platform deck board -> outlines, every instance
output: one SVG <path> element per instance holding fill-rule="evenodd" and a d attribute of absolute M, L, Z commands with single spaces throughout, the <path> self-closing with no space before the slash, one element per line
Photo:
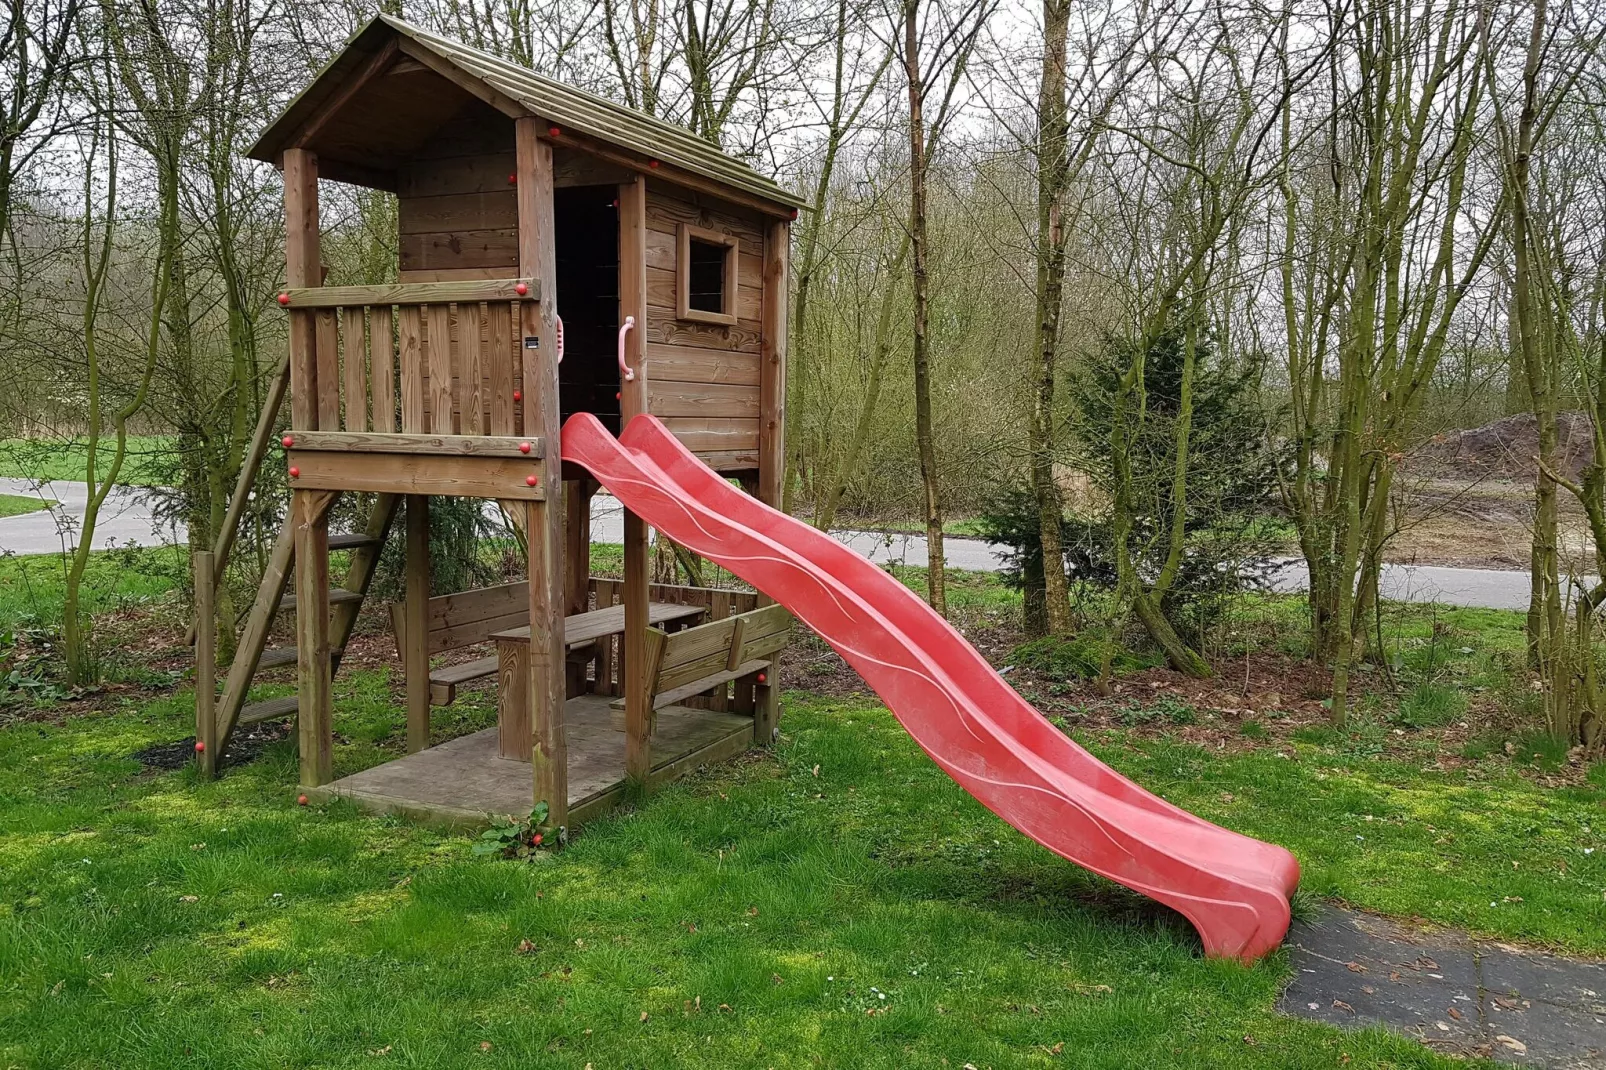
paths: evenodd
<path fill-rule="evenodd" d="M 342 778 L 323 788 L 320 794 L 345 797 L 369 809 L 405 813 L 465 826 L 490 815 L 525 815 L 533 806 L 531 764 L 497 756 L 497 728 L 491 727 Z M 587 694 L 570 699 L 566 705 L 566 728 L 569 758 L 568 780 L 571 811 L 591 816 L 583 805 L 623 789 L 625 735 L 613 729 L 608 696 Z M 707 751 L 709 762 L 738 753 L 752 740 L 752 717 L 672 705 L 659 711 L 653 743 L 654 771 L 678 774 L 682 769 L 669 769 L 689 756 Z"/>

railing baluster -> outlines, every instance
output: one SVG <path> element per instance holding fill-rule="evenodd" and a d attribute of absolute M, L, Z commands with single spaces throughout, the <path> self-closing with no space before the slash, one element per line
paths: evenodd
<path fill-rule="evenodd" d="M 343 371 L 345 390 L 345 429 L 362 433 L 369 429 L 367 384 L 368 376 L 366 356 L 367 348 L 364 335 L 364 309 L 360 306 L 342 308 Z"/>
<path fill-rule="evenodd" d="M 401 306 L 398 311 L 399 357 L 402 393 L 402 430 L 406 433 L 426 433 L 426 393 L 424 355 L 422 345 L 422 327 L 423 309 L 418 306 Z"/>
<path fill-rule="evenodd" d="M 425 307 L 425 339 L 429 380 L 430 418 L 430 434 L 449 435 L 460 433 L 453 418 L 454 402 L 454 370 L 452 353 L 450 304 L 430 304 Z"/>
<path fill-rule="evenodd" d="M 389 305 L 377 305 L 369 309 L 370 369 L 373 408 L 372 429 L 378 432 L 394 432 L 396 428 L 395 352 L 392 331 L 392 311 Z"/>

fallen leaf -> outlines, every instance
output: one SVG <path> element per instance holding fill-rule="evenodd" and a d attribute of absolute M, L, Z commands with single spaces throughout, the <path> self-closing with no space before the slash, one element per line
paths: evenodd
<path fill-rule="evenodd" d="M 649 1019 L 649 1013 L 643 1010 L 640 1015 L 639 1021 L 643 1023 L 647 1022 Z"/>
<path fill-rule="evenodd" d="M 1370 985 L 1363 985 L 1362 988 L 1363 993 L 1370 995 L 1375 994 L 1375 988 Z"/>
<path fill-rule="evenodd" d="M 1332 1007 L 1343 1011 L 1354 1016 L 1355 1012 L 1351 1005 L 1344 1001 L 1336 999 L 1332 1001 Z"/>
<path fill-rule="evenodd" d="M 1416 965 L 1421 968 L 1431 970 L 1436 970 L 1440 968 L 1438 963 L 1431 958 L 1424 956 L 1416 959 Z"/>
<path fill-rule="evenodd" d="M 733 1009 L 728 1004 L 722 1003 L 716 1008 L 720 1012 L 729 1012 Z"/>
<path fill-rule="evenodd" d="M 748 916 L 758 916 L 759 912 L 758 908 L 755 906 L 750 906 L 747 911 Z"/>
<path fill-rule="evenodd" d="M 487 1041 L 481 1041 L 479 1045 L 480 1052 L 490 1052 L 493 1048 L 492 1042 Z"/>
<path fill-rule="evenodd" d="M 1447 1012 L 1451 1018 L 1459 1021 L 1463 1019 L 1463 1015 L 1454 1007 L 1448 1007 Z"/>
<path fill-rule="evenodd" d="M 1368 967 L 1355 961 L 1346 962 L 1346 966 L 1349 971 L 1355 973 L 1363 973 L 1368 972 Z"/>
<path fill-rule="evenodd" d="M 1517 1000 L 1505 997 L 1495 997 L 1494 1001 L 1501 1009 L 1516 1009 L 1519 1005 Z"/>
<path fill-rule="evenodd" d="M 1514 1038 L 1504 1034 L 1499 1034 L 1494 1038 L 1497 1042 L 1507 1047 L 1516 1054 L 1525 1054 L 1527 1050 L 1524 1043 Z"/>
<path fill-rule="evenodd" d="M 1399 971 L 1390 971 L 1389 978 L 1392 982 L 1399 983 L 1403 983 L 1401 975 Z"/>
<path fill-rule="evenodd" d="M 1056 1043 L 1053 1047 L 1049 1049 L 1049 1054 L 1056 1056 L 1062 1054 L 1064 1047 L 1064 1042 L 1062 1041 Z"/>
<path fill-rule="evenodd" d="M 774 985 L 780 985 L 784 983 L 782 977 L 778 974 L 772 974 L 771 980 Z"/>
<path fill-rule="evenodd" d="M 521 940 L 516 949 L 516 954 L 528 954 L 536 952 L 540 949 L 526 938 Z"/>
<path fill-rule="evenodd" d="M 818 778 L 820 771 L 820 764 L 815 764 L 812 770 L 812 775 Z"/>

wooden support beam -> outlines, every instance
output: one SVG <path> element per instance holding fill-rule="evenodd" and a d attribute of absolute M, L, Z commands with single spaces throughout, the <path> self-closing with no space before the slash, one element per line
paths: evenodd
<path fill-rule="evenodd" d="M 448 495 L 517 500 L 541 500 L 546 494 L 541 474 L 546 463 L 543 459 L 530 460 L 522 456 L 510 457 L 326 451 L 292 449 L 289 460 L 298 473 L 290 482 L 299 489 L 325 489 L 387 493 Z M 533 474 L 537 479 L 533 485 L 528 481 Z"/>
<path fill-rule="evenodd" d="M 645 784 L 651 771 L 651 670 L 647 645 L 649 584 L 647 524 L 641 517 L 627 509 L 624 516 L 624 574 L 623 595 L 626 623 L 621 649 L 626 732 L 626 776 Z M 646 261 L 646 182 L 639 175 L 635 181 L 619 185 L 620 316 L 633 316 L 637 327 L 627 335 L 626 360 L 635 373 L 634 381 L 621 384 L 621 424 L 647 411 L 647 379 L 644 361 L 647 308 Z"/>
<path fill-rule="evenodd" d="M 283 597 L 285 580 L 291 568 L 295 549 L 294 518 L 292 514 L 282 527 L 272 550 L 252 607 L 246 619 L 225 684 L 222 703 L 218 711 L 220 748 L 226 751 L 245 701 Z"/>
<path fill-rule="evenodd" d="M 339 90 L 308 117 L 294 137 L 292 143 L 300 149 L 311 144 L 332 118 L 340 112 L 364 87 L 392 64 L 398 55 L 397 41 L 393 38 L 385 43 L 354 76 L 345 79 Z"/>
<path fill-rule="evenodd" d="M 286 291 L 289 309 L 377 306 L 413 306 L 441 304 L 529 300 L 540 300 L 542 282 L 534 278 L 367 285 L 332 287 L 291 288 Z M 516 291 L 521 284 L 528 292 L 522 295 Z"/>
<path fill-rule="evenodd" d="M 315 287 L 321 283 L 321 258 L 317 180 L 318 165 L 316 156 L 304 149 L 290 148 L 283 153 L 283 165 L 286 235 L 286 285 L 293 288 Z M 291 314 L 288 340 L 292 405 L 292 426 L 297 429 L 318 429 L 318 384 L 314 313 L 298 311 Z"/>
<path fill-rule="evenodd" d="M 568 824 L 567 748 L 564 723 L 565 681 L 565 532 L 561 474 L 559 386 L 556 359 L 556 320 L 552 302 L 526 300 L 519 303 L 524 433 L 542 438 L 549 446 L 538 465 L 544 501 L 527 503 L 524 510 L 528 554 L 530 647 L 527 674 L 532 743 L 533 798 L 550 806 L 549 823 L 555 827 Z M 551 145 L 542 139 L 544 128 L 539 120 L 525 115 L 515 120 L 515 162 L 518 221 L 519 272 L 521 277 L 551 279 L 556 276 L 554 181 Z"/>
<path fill-rule="evenodd" d="M 317 787 L 332 780 L 332 672 L 329 637 L 330 619 L 327 512 L 336 496 L 335 492 L 298 490 L 293 493 L 292 504 L 296 551 L 298 682 L 298 738 L 300 758 L 300 782 L 303 787 Z"/>
<path fill-rule="evenodd" d="M 301 432 L 292 436 L 292 449 L 297 450 L 339 452 L 416 453 L 449 456 L 474 456 L 537 460 L 544 456 L 546 442 L 540 437 L 387 433 L 325 432 Z"/>
<path fill-rule="evenodd" d="M 763 308 L 760 374 L 759 499 L 776 509 L 781 505 L 784 474 L 785 391 L 788 311 L 788 277 L 789 222 L 773 221 L 766 230 L 764 247 Z"/>
<path fill-rule="evenodd" d="M 402 639 L 407 712 L 407 748 L 410 753 L 427 748 L 430 738 L 430 696 L 428 640 L 428 620 L 431 579 L 430 575 L 428 498 L 423 495 L 410 495 L 405 499 L 406 521 L 406 597 L 405 608 L 406 626 Z"/>
<path fill-rule="evenodd" d="M 195 681 L 197 764 L 202 778 L 211 779 L 216 775 L 218 745 L 216 710 L 216 672 L 215 649 L 216 625 L 215 586 L 216 581 L 214 555 L 211 551 L 200 551 L 193 554 L 195 630 Z"/>

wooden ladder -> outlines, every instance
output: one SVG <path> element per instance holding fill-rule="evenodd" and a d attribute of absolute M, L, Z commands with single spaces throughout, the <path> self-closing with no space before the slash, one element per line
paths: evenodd
<path fill-rule="evenodd" d="M 294 572 L 293 520 L 288 515 L 277 537 L 251 609 L 245 620 L 217 710 L 218 759 L 224 756 L 235 728 L 297 713 L 297 696 L 292 695 L 247 705 L 246 700 L 258 671 L 296 663 L 298 654 L 295 646 L 268 647 L 267 642 L 277 615 L 296 609 L 296 595 L 287 592 Z M 350 550 L 349 564 L 341 585 L 330 590 L 331 622 L 331 672 L 338 670 L 345 646 L 351 635 L 377 567 L 382 547 L 401 500 L 401 495 L 381 494 L 376 497 L 362 533 L 329 535 L 329 550 Z"/>
<path fill-rule="evenodd" d="M 268 648 L 267 643 L 276 615 L 295 610 L 295 595 L 287 593 L 293 574 L 294 544 L 292 518 L 289 510 L 277 537 L 250 613 L 245 619 L 221 698 L 215 707 L 214 754 L 209 765 L 221 762 L 236 727 L 295 714 L 298 700 L 294 695 L 249 705 L 245 702 L 259 670 L 297 663 L 296 646 Z M 329 535 L 329 550 L 351 550 L 349 565 L 340 586 L 330 591 L 332 671 L 337 668 L 375 573 L 383 544 L 402 497 L 398 495 L 378 494 L 361 533 Z M 273 440 L 273 432 L 290 380 L 288 356 L 271 382 L 224 521 L 213 548 L 213 584 L 222 583 L 249 497 Z M 187 641 L 195 642 L 196 624 L 192 622 Z"/>

